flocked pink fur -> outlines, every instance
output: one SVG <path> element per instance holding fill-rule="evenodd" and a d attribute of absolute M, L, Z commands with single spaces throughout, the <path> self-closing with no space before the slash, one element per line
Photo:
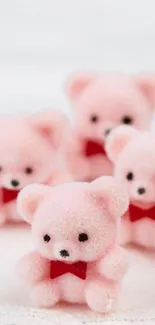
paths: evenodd
<path fill-rule="evenodd" d="M 73 127 L 65 142 L 64 147 L 65 154 L 68 167 L 75 179 L 80 180 L 90 180 L 102 175 L 108 175 L 112 173 L 112 164 L 106 156 L 101 154 L 86 157 L 84 153 L 85 144 L 87 139 L 96 141 L 100 144 L 106 141 L 106 132 L 123 123 L 123 117 L 131 117 L 133 126 L 141 130 L 146 129 L 149 127 L 152 115 L 152 110 L 155 103 L 155 77 L 150 75 L 130 76 L 118 73 L 105 74 L 101 75 L 90 73 L 84 73 L 76 76 L 70 81 L 67 90 L 69 96 L 72 102 L 73 110 Z M 91 119 L 93 116 L 97 117 L 97 121 L 92 123 Z"/>
<path fill-rule="evenodd" d="M 56 184 L 70 179 L 70 177 L 67 172 L 60 169 L 58 153 L 58 149 L 64 129 L 67 125 L 64 116 L 55 111 L 43 111 L 30 116 L 21 115 L 17 116 L 13 116 L 8 115 L 0 117 L 0 225 L 4 224 L 6 221 L 10 220 L 19 221 L 19 216 L 16 207 L 16 199 L 4 204 L 2 192 L 2 188 L 9 189 L 12 191 L 19 190 L 28 184 L 36 182 L 43 183 Z M 20 182 L 17 186 L 13 186 L 11 182 L 13 180 Z M 31 168 L 33 173 L 26 174 L 26 168 Z"/>
<path fill-rule="evenodd" d="M 107 312 L 112 309 L 116 301 L 119 291 L 122 279 L 127 270 L 127 261 L 123 249 L 118 246 L 117 241 L 120 216 L 124 213 L 128 206 L 128 198 L 116 184 L 112 177 L 103 177 L 91 183 L 73 183 L 60 185 L 53 188 L 44 185 L 29 185 L 23 189 L 19 195 L 18 202 L 18 210 L 21 216 L 31 224 L 32 228 L 32 233 L 37 251 L 30 253 L 22 258 L 18 265 L 18 270 L 23 279 L 30 288 L 31 295 L 37 304 L 41 306 L 50 308 L 60 301 L 65 301 L 71 303 L 87 303 L 89 307 L 98 312 Z M 87 262 L 87 274 L 85 280 L 81 279 L 73 274 L 69 273 L 64 274 L 52 280 L 50 277 L 50 260 L 64 261 L 69 264 L 78 261 L 83 261 Z M 78 239 L 80 233 L 84 233 L 88 235 L 88 240 L 81 243 Z M 60 251 L 65 249 L 69 252 L 69 256 L 62 257 Z M 50 236 L 50 241 L 45 243 L 44 239 L 45 234 Z"/>
<path fill-rule="evenodd" d="M 154 220 L 148 218 L 147 213 L 147 209 L 151 208 L 155 206 L 155 135 L 148 131 L 140 132 L 128 126 L 121 126 L 116 128 L 109 137 L 107 143 L 107 151 L 112 161 L 115 162 L 115 168 L 114 172 L 117 182 L 121 184 L 127 190 L 131 204 L 135 206 L 143 209 L 146 213 L 144 213 L 144 217 L 134 221 L 129 217 L 129 212 L 125 214 L 122 220 L 122 230 L 121 243 L 127 243 L 132 242 L 147 247 L 155 248 L 155 210 L 152 216 Z M 133 179 L 129 180 L 127 178 L 127 173 L 133 173 Z M 144 188 L 145 192 L 141 194 L 138 191 L 139 188 Z M 134 219 L 140 218 L 140 214 L 134 215 Z"/>

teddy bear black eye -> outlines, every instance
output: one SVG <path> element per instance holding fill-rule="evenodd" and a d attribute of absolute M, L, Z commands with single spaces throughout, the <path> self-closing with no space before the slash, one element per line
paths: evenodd
<path fill-rule="evenodd" d="M 1 165 L 0 167 L 0 171 L 1 173 L 3 169 Z"/>
<path fill-rule="evenodd" d="M 43 236 L 43 238 L 45 242 L 49 242 L 51 239 L 51 237 L 47 234 Z"/>
<path fill-rule="evenodd" d="M 88 240 L 88 235 L 85 233 L 80 233 L 78 237 L 78 239 L 80 242 L 84 242 Z"/>
<path fill-rule="evenodd" d="M 132 124 L 133 120 L 132 117 L 128 116 L 124 116 L 122 119 L 122 123 L 125 124 Z"/>
<path fill-rule="evenodd" d="M 26 167 L 25 169 L 25 173 L 28 174 L 32 174 L 33 172 L 33 171 L 32 167 Z"/>
<path fill-rule="evenodd" d="M 98 116 L 94 114 L 95 115 L 93 115 L 90 117 L 90 121 L 93 123 L 97 123 L 99 121 L 99 117 Z"/>
<path fill-rule="evenodd" d="M 129 181 L 133 180 L 134 176 L 132 172 L 129 172 L 126 177 L 128 181 L 129 179 Z"/>

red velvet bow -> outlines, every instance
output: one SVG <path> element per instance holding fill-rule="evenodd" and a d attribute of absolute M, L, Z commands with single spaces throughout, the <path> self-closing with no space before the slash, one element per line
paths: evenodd
<path fill-rule="evenodd" d="M 2 202 L 5 204 L 10 202 L 16 199 L 18 195 L 19 191 L 18 190 L 14 190 L 3 188 L 1 188 L 2 198 Z"/>
<path fill-rule="evenodd" d="M 106 152 L 104 148 L 104 144 L 102 144 L 102 143 L 91 140 L 87 140 L 86 144 L 85 145 L 85 156 L 90 157 L 96 155 L 101 154 L 105 156 L 106 156 Z"/>
<path fill-rule="evenodd" d="M 151 207 L 153 208 L 147 209 L 143 209 L 138 207 L 131 204 L 129 206 L 129 213 L 130 221 L 133 222 L 139 220 L 143 218 L 147 218 L 146 217 L 151 219 L 155 221 L 155 206 Z"/>
<path fill-rule="evenodd" d="M 51 261 L 50 276 L 51 279 L 54 279 L 62 275 L 67 273 L 71 273 L 76 276 L 84 280 L 85 278 L 86 280 L 87 263 L 82 261 L 80 261 L 73 263 L 67 263 L 60 261 L 53 261 L 55 260 Z"/>

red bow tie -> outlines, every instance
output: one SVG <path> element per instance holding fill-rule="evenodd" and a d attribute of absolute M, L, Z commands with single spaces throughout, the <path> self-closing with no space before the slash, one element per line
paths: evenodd
<path fill-rule="evenodd" d="M 84 280 L 85 278 L 86 280 L 87 263 L 82 261 L 76 262 L 71 264 L 60 261 L 53 261 L 55 260 L 51 261 L 50 276 L 51 279 L 54 279 L 62 275 L 67 273 L 71 273 L 76 276 Z"/>
<path fill-rule="evenodd" d="M 85 156 L 89 157 L 94 156 L 99 154 L 102 155 L 106 156 L 106 152 L 104 148 L 104 144 L 102 144 L 102 143 L 91 140 L 87 140 L 85 146 Z"/>
<path fill-rule="evenodd" d="M 130 206 L 129 204 L 129 211 L 130 221 L 133 222 L 143 218 L 147 218 L 146 217 L 151 219 L 155 221 L 155 206 L 151 207 L 153 208 L 147 209 L 143 209 L 138 207 L 131 204 Z"/>
<path fill-rule="evenodd" d="M 12 190 L 4 188 L 1 188 L 2 198 L 2 202 L 5 204 L 10 202 L 16 199 L 18 195 L 18 193 L 21 191 L 16 190 Z"/>

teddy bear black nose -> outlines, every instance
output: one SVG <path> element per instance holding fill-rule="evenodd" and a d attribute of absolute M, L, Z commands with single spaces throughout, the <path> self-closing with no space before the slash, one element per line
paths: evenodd
<path fill-rule="evenodd" d="M 12 181 L 11 179 L 11 184 L 13 187 L 17 187 L 19 185 L 19 181 L 14 179 Z"/>
<path fill-rule="evenodd" d="M 140 195 L 144 194 L 146 192 L 145 188 L 141 187 L 142 188 L 138 188 L 138 190 L 137 190 Z"/>
<path fill-rule="evenodd" d="M 111 131 L 110 127 L 109 129 L 106 129 L 104 133 L 106 137 L 107 136 L 108 136 Z"/>
<path fill-rule="evenodd" d="M 69 256 L 69 252 L 68 251 L 64 249 L 65 250 L 61 250 L 60 253 L 61 256 L 64 257 L 64 258 Z"/>

